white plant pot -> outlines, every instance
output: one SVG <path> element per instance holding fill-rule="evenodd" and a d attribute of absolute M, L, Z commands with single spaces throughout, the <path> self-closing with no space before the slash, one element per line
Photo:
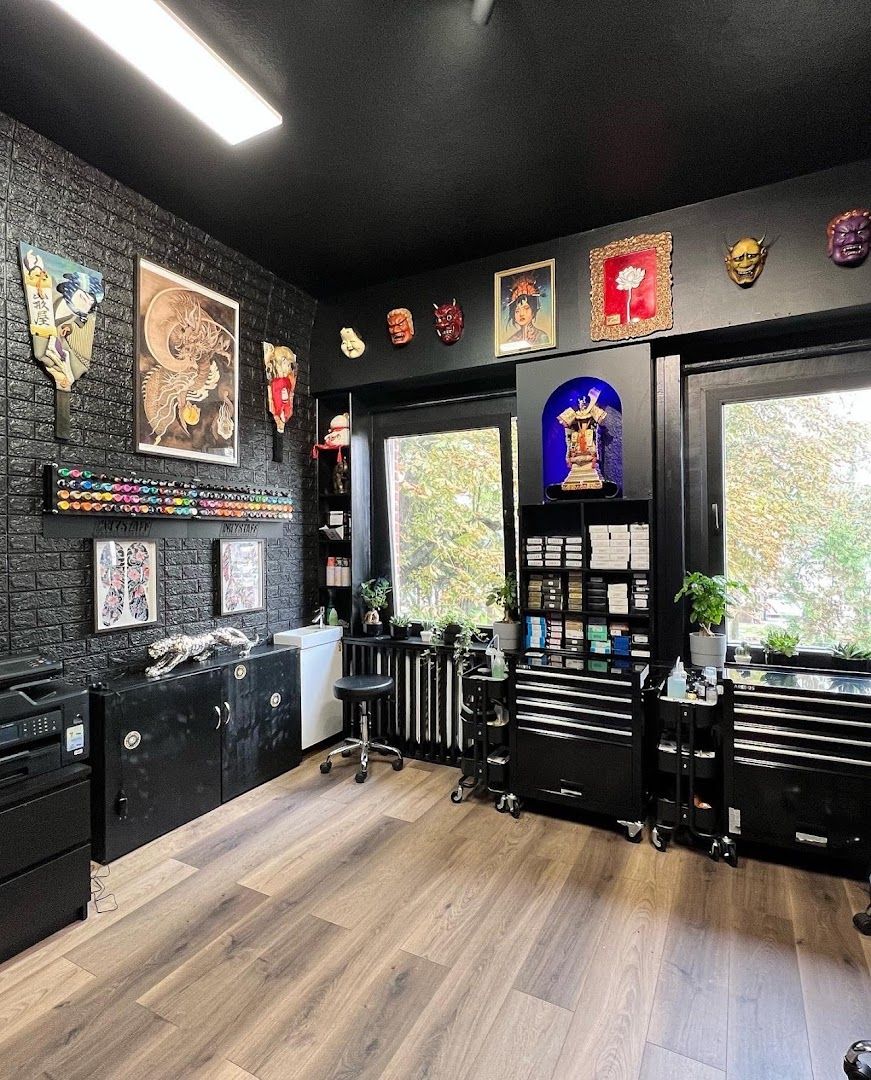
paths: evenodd
<path fill-rule="evenodd" d="M 720 670 L 725 666 L 727 640 L 725 635 L 707 635 L 700 633 L 690 633 L 690 644 L 691 662 L 693 666 L 700 667 L 712 666 Z"/>
<path fill-rule="evenodd" d="M 421 630 L 420 635 L 421 641 L 427 644 L 431 643 L 433 634 L 433 630 Z"/>
<path fill-rule="evenodd" d="M 498 636 L 500 649 L 503 651 L 519 651 L 521 642 L 521 622 L 511 622 L 497 621 L 492 624 L 493 635 Z"/>

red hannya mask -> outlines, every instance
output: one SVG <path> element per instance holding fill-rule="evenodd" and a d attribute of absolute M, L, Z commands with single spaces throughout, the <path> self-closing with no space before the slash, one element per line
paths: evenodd
<path fill-rule="evenodd" d="M 434 319 L 436 332 L 442 342 L 447 345 L 455 344 L 462 336 L 464 328 L 464 316 L 462 308 L 458 304 L 454 298 L 451 303 L 439 305 L 434 304 Z"/>

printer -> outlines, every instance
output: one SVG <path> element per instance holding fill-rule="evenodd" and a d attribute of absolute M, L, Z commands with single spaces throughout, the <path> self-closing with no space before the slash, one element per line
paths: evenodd
<path fill-rule="evenodd" d="M 69 765 L 85 761 L 89 755 L 88 689 L 63 681 L 61 663 L 31 653 L 0 658 L 0 788 L 31 777 L 59 770 Z"/>
<path fill-rule="evenodd" d="M 86 918 L 90 896 L 90 862 L 91 848 L 88 689 L 63 680 L 61 664 L 34 653 L 0 658 L 0 962 L 35 943 L 73 921 Z"/>

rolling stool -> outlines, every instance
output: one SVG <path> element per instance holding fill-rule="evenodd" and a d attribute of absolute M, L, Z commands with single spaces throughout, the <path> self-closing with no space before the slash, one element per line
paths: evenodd
<path fill-rule="evenodd" d="M 334 694 L 337 699 L 351 704 L 353 721 L 353 705 L 359 704 L 360 738 L 348 738 L 339 746 L 330 751 L 319 769 L 325 775 L 332 769 L 332 758 L 337 755 L 350 756 L 350 750 L 360 747 L 360 767 L 355 777 L 357 783 L 364 783 L 367 777 L 370 749 L 383 753 L 397 755 L 392 764 L 394 771 L 402 770 L 404 762 L 401 752 L 394 747 L 369 740 L 369 704 L 387 697 L 394 691 L 394 679 L 390 676 L 373 674 L 345 676 L 334 683 Z"/>

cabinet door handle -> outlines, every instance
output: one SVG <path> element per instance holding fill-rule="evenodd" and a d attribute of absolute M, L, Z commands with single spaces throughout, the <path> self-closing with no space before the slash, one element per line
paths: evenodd
<path fill-rule="evenodd" d="M 231 711 L 229 703 L 225 701 L 223 704 L 226 711 L 226 713 L 224 721 L 224 725 L 227 726 L 229 725 L 231 717 Z"/>
<path fill-rule="evenodd" d="M 220 707 L 217 705 L 215 705 L 214 708 L 216 712 L 218 719 L 215 730 L 219 730 L 221 726 L 222 721 Z"/>

